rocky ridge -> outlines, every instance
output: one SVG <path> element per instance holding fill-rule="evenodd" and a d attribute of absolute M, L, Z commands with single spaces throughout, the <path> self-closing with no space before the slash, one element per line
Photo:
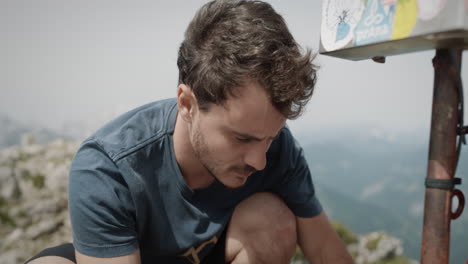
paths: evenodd
<path fill-rule="evenodd" d="M 22 263 L 36 253 L 47 247 L 71 241 L 71 230 L 67 207 L 67 179 L 71 160 L 79 145 L 75 142 L 67 141 L 60 139 L 44 144 L 37 144 L 31 135 L 24 135 L 21 140 L 21 144 L 0 151 L 0 237 L 4 238 L 0 240 L 0 264 Z"/>

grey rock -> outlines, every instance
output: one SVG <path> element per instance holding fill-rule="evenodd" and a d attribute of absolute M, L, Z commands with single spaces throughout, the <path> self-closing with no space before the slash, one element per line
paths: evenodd
<path fill-rule="evenodd" d="M 21 263 L 21 252 L 18 250 L 10 250 L 3 253 L 2 251 L 0 259 L 0 264 L 20 263 Z"/>
<path fill-rule="evenodd" d="M 38 214 L 47 214 L 51 215 L 57 213 L 58 213 L 62 210 L 66 209 L 67 202 L 56 198 L 52 198 L 50 199 L 41 201 L 41 203 L 34 203 L 28 204 L 26 208 L 25 208 L 31 215 Z"/>
<path fill-rule="evenodd" d="M 0 198 L 7 200 L 17 199 L 21 196 L 21 192 L 20 187 L 18 181 L 11 173 L 11 169 L 9 168 L 4 167 L 0 167 L 0 182 L 2 183 L 0 186 Z"/>
<path fill-rule="evenodd" d="M 4 239 L 3 244 L 5 246 L 13 244 L 16 241 L 20 240 L 21 237 L 24 236 L 24 231 L 20 228 L 16 228 Z"/>
<path fill-rule="evenodd" d="M 32 145 L 36 143 L 36 139 L 33 134 L 26 133 L 21 136 L 21 146 L 23 146 L 23 147 Z"/>
<path fill-rule="evenodd" d="M 360 237 L 358 243 L 348 246 L 348 250 L 353 253 L 357 256 L 355 260 L 356 264 L 360 264 L 373 263 L 379 260 L 386 259 L 390 259 L 399 256 L 403 255 L 403 249 L 401 240 L 398 239 L 383 232 L 373 232 Z"/>
<path fill-rule="evenodd" d="M 57 230 L 63 223 L 61 220 L 57 219 L 48 219 L 30 227 L 26 232 L 26 237 L 33 240 L 36 239 L 41 236 L 47 234 L 49 234 Z"/>

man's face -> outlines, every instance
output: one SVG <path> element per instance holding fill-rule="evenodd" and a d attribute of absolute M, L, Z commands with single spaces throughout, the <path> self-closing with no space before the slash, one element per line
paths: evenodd
<path fill-rule="evenodd" d="M 229 97 L 223 106 L 211 105 L 207 112 L 197 111 L 192 120 L 190 132 L 190 138 L 195 155 L 208 172 L 220 182 L 230 188 L 241 187 L 252 173 L 264 169 L 266 164 L 266 153 L 271 143 L 284 125 L 286 120 L 283 115 L 274 108 L 262 87 L 255 83 L 249 83 L 240 89 L 240 94 L 236 97 Z"/>

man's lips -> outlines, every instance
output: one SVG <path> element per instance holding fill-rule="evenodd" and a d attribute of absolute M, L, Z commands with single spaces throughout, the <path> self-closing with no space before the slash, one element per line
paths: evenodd
<path fill-rule="evenodd" d="M 246 179 L 252 174 L 254 173 L 251 171 L 244 171 L 242 172 L 237 172 L 237 174 L 238 174 L 240 178 Z"/>
<path fill-rule="evenodd" d="M 244 166 L 246 167 L 240 167 L 236 169 L 233 170 L 237 177 L 242 178 L 244 180 L 245 180 L 256 171 L 253 167 L 249 166 Z"/>

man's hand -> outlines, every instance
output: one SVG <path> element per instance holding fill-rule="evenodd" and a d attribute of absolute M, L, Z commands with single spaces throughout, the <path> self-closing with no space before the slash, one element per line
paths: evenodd
<path fill-rule="evenodd" d="M 305 256 L 311 264 L 323 264 L 327 263 L 336 264 L 349 264 L 354 263 L 345 246 L 331 225 L 325 213 L 323 212 L 319 215 L 312 218 L 306 218 L 296 217 L 297 225 L 298 242 Z"/>

